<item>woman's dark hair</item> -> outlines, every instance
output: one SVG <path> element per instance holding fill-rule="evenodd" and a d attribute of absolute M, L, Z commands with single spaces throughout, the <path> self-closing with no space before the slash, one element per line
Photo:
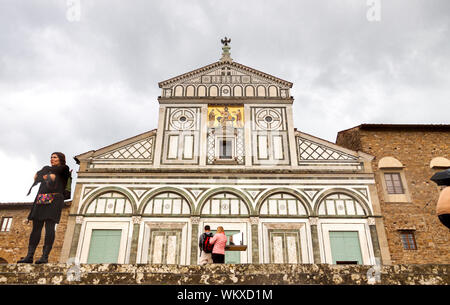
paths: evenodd
<path fill-rule="evenodd" d="M 66 160 L 65 155 L 61 152 L 53 152 L 52 155 L 54 154 L 58 156 L 60 163 L 60 165 L 66 165 Z"/>

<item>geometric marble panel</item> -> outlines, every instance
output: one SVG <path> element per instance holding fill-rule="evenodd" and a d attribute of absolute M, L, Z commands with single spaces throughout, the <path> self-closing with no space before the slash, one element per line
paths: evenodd
<path fill-rule="evenodd" d="M 357 188 L 353 189 L 362 195 L 366 198 L 368 198 L 367 189 L 361 188 L 362 189 Z"/>
<path fill-rule="evenodd" d="M 140 199 L 143 194 L 149 190 L 151 190 L 151 188 L 138 188 L 130 187 L 129 189 L 135 194 L 138 199 Z"/>
<path fill-rule="evenodd" d="M 243 191 L 247 193 L 252 199 L 257 199 L 255 198 L 259 196 L 258 195 L 263 191 L 267 189 L 243 189 Z"/>
<path fill-rule="evenodd" d="M 98 159 L 107 160 L 126 159 L 144 159 L 149 160 L 147 159 L 153 160 L 153 147 L 155 136 L 150 137 L 142 140 L 138 142 L 132 143 L 124 147 L 106 153 L 95 158 Z"/>
<path fill-rule="evenodd" d="M 298 136 L 297 138 L 297 142 L 299 154 L 299 161 L 304 160 L 357 160 L 358 158 L 354 156 L 345 153 L 331 148 L 318 143 L 316 143 Z"/>

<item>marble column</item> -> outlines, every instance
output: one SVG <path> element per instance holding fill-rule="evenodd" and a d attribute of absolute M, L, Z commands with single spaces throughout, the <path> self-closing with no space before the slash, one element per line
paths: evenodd
<path fill-rule="evenodd" d="M 76 218 L 73 236 L 71 244 L 71 246 L 69 254 L 69 259 L 74 258 L 76 257 L 79 240 L 81 229 L 84 217 L 82 216 L 77 216 Z"/>
<path fill-rule="evenodd" d="M 198 231 L 199 227 L 200 217 L 191 217 L 191 252 L 190 265 L 195 265 L 197 264 L 199 252 L 198 253 L 199 248 L 198 243 Z"/>
<path fill-rule="evenodd" d="M 252 263 L 254 264 L 258 264 L 260 263 L 259 256 L 258 237 L 259 238 L 258 226 L 259 222 L 259 217 L 250 217 L 251 226 L 252 246 Z"/>
<path fill-rule="evenodd" d="M 138 239 L 139 235 L 140 225 L 142 218 L 141 216 L 133 216 L 132 219 L 133 225 L 133 229 L 131 245 L 129 263 L 131 264 L 135 264 L 137 260 Z"/>
<path fill-rule="evenodd" d="M 376 227 L 375 218 L 369 216 L 368 221 L 371 237 L 372 243 L 375 259 L 379 259 L 379 260 L 381 264 L 383 263 L 382 260 L 381 251 L 379 243 L 377 231 Z"/>
<path fill-rule="evenodd" d="M 321 262 L 320 254 L 319 239 L 317 225 L 318 222 L 318 218 L 314 217 L 313 217 L 309 219 L 310 221 L 311 234 L 314 260 L 313 263 L 316 264 L 320 264 Z"/>

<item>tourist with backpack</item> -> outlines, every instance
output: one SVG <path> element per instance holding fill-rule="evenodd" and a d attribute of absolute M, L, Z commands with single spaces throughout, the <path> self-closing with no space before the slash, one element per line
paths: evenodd
<path fill-rule="evenodd" d="M 225 261 L 225 249 L 227 241 L 227 238 L 225 234 L 224 230 L 222 226 L 217 227 L 217 234 L 215 234 L 213 238 L 211 238 L 209 242 L 214 245 L 214 247 L 212 251 L 212 257 L 213 263 L 224 263 Z"/>
<path fill-rule="evenodd" d="M 210 227 L 211 226 L 207 225 L 204 228 L 205 232 L 201 235 L 199 239 L 200 257 L 199 263 L 200 265 L 209 264 L 213 263 L 212 256 L 213 245 L 209 242 L 212 237 L 214 233 L 210 232 Z"/>

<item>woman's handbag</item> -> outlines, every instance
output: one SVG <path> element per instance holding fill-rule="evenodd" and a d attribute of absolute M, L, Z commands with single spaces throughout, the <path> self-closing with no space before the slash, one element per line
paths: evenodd
<path fill-rule="evenodd" d="M 46 193 L 42 194 L 38 194 L 37 197 L 36 204 L 41 204 L 45 205 L 50 204 L 55 200 L 55 198 L 58 193 Z"/>

